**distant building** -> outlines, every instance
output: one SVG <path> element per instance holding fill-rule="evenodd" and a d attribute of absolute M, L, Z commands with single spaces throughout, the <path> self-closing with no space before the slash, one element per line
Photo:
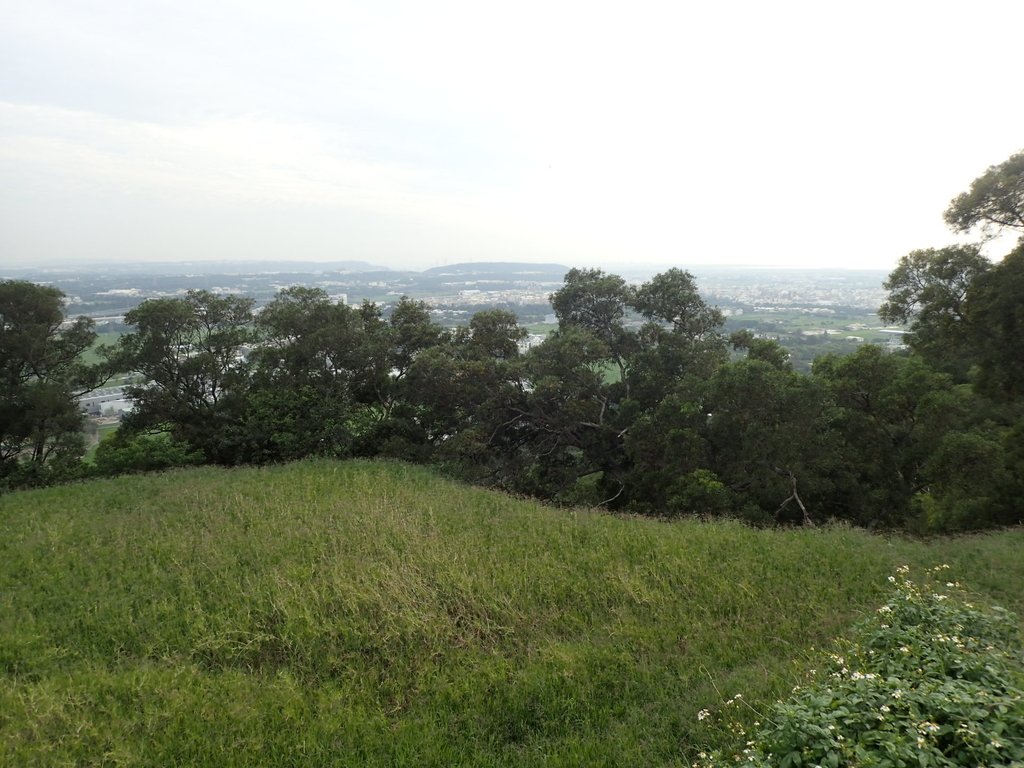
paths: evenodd
<path fill-rule="evenodd" d="M 125 387 L 109 387 L 96 390 L 79 398 L 79 406 L 82 413 L 93 416 L 118 416 L 133 409 L 134 403 L 125 396 Z"/>
<path fill-rule="evenodd" d="M 907 349 L 906 337 L 912 332 L 902 329 L 880 329 L 879 333 L 885 334 L 889 337 L 885 347 L 891 351 L 898 351 Z"/>
<path fill-rule="evenodd" d="M 546 335 L 536 334 L 529 334 L 526 338 L 520 341 L 518 345 L 520 352 L 525 352 L 535 346 L 539 345 L 546 339 Z"/>

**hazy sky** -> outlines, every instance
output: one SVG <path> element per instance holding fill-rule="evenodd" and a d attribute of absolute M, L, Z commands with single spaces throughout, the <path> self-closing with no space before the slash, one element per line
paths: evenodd
<path fill-rule="evenodd" d="M 424 267 L 464 260 L 539 260 L 595 266 L 626 262 L 689 265 L 717 263 L 890 267 L 908 250 L 953 242 L 940 217 L 947 203 L 987 167 L 1024 148 L 1024 103 L 1021 98 L 1024 3 L 1019 0 L 659 2 L 422 2 L 265 2 L 250 0 L 0 0 L 0 264 L 18 266 L 49 261 L 236 259 L 363 259 L 393 267 Z"/>

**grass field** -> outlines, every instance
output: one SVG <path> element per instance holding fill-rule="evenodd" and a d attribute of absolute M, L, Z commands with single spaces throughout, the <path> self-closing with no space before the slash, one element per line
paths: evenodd
<path fill-rule="evenodd" d="M 98 353 L 99 347 L 103 345 L 112 346 L 121 338 L 123 332 L 105 332 L 97 334 L 96 339 L 92 346 L 81 354 L 81 360 L 90 365 L 98 364 L 102 359 Z"/>
<path fill-rule="evenodd" d="M 0 496 L 0 765 L 688 766 L 699 749 L 723 745 L 697 721 L 698 711 L 740 691 L 751 702 L 773 701 L 791 688 L 822 647 L 877 605 L 895 566 L 950 563 L 950 574 L 975 590 L 979 600 L 1024 609 L 1024 530 L 925 542 L 877 536 L 845 528 L 757 531 L 735 523 L 663 522 L 553 509 L 449 482 L 423 469 L 384 463 L 306 462 L 274 468 L 226 470 L 209 468 L 72 485 Z"/>

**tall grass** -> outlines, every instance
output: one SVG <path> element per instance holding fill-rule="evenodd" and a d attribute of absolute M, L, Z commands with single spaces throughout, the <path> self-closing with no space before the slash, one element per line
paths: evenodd
<path fill-rule="evenodd" d="M 812 649 L 827 644 L 881 599 L 886 576 L 899 564 L 949 563 L 954 574 L 989 598 L 1021 613 L 1024 535 L 1018 531 L 926 543 L 877 537 L 851 529 L 757 531 L 734 523 L 661 522 L 553 509 L 448 482 L 422 469 L 397 464 L 317 461 L 262 469 L 202 469 L 52 488 L 0 496 L 0 765 L 684 765 L 709 743 L 695 715 L 720 695 L 742 691 L 751 700 L 772 701 L 793 685 Z"/>

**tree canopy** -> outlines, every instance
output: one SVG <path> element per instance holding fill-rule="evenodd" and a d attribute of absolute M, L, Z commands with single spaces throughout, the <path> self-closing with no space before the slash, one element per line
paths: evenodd
<path fill-rule="evenodd" d="M 993 235 L 1006 228 L 1024 232 L 1024 151 L 1015 154 L 999 165 L 990 166 L 985 173 L 974 180 L 969 189 L 952 200 L 944 215 L 945 220 L 952 229 L 959 232 L 967 232 L 977 227 L 986 235 Z"/>
<path fill-rule="evenodd" d="M 58 289 L 22 281 L 0 281 L 0 479 L 8 478 L 8 482 L 32 484 L 52 474 L 59 476 L 85 452 L 82 431 L 83 420 L 76 398 L 102 385 L 108 375 L 104 366 L 83 364 L 81 355 L 96 339 L 92 321 L 82 318 L 65 323 L 63 308 L 64 294 Z"/>
<path fill-rule="evenodd" d="M 978 278 L 991 268 L 991 263 L 983 256 L 979 245 L 970 244 L 934 249 L 915 250 L 901 258 L 896 268 L 882 286 L 890 293 L 877 314 L 884 322 L 900 324 L 910 323 L 910 345 L 934 364 L 958 371 L 963 377 L 972 362 L 971 335 L 969 328 L 968 291 Z"/>

